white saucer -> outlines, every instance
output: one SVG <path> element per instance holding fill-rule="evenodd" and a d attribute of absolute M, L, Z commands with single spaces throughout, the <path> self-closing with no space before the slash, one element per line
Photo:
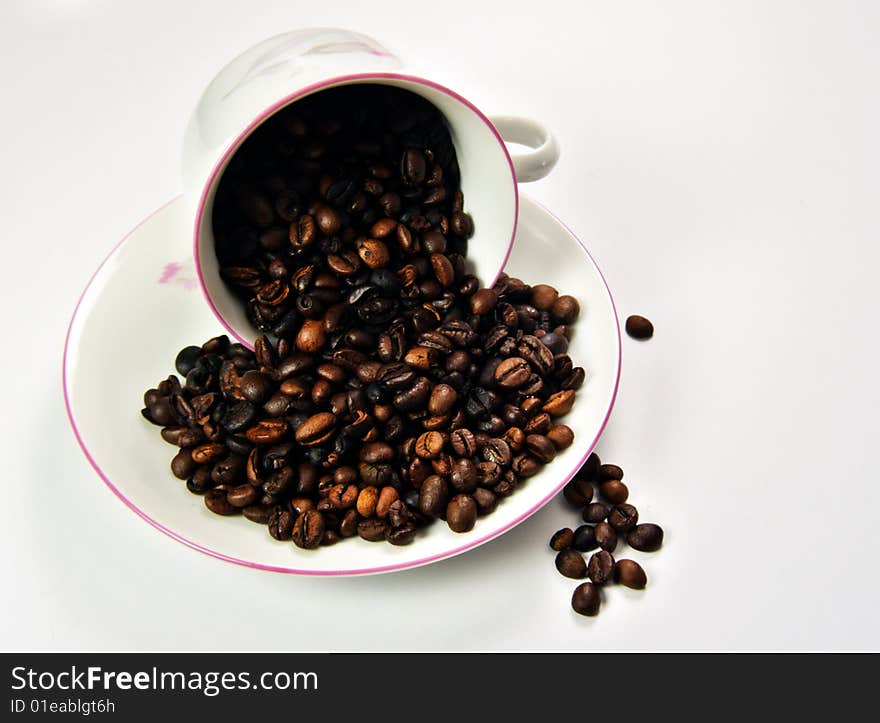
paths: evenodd
<path fill-rule="evenodd" d="M 442 522 L 431 526 L 405 548 L 354 539 L 309 552 L 271 539 L 264 527 L 240 517 L 222 518 L 208 511 L 200 497 L 191 494 L 168 470 L 173 450 L 140 415 L 143 392 L 174 371 L 173 362 L 179 348 L 200 343 L 223 331 L 199 291 L 189 250 L 189 223 L 180 197 L 153 213 L 123 239 L 96 271 L 75 309 L 65 345 L 64 386 L 67 409 L 75 435 L 88 460 L 110 489 L 131 509 L 156 528 L 192 548 L 226 561 L 272 571 L 316 575 L 352 575 L 385 572 L 423 565 L 473 549 L 512 528 L 546 504 L 574 474 L 591 451 L 606 424 L 616 396 L 620 367 L 620 334 L 613 300 L 598 267 L 578 239 L 552 214 L 532 200 L 521 196 L 520 215 L 515 245 L 505 271 L 530 283 L 548 283 L 579 298 L 582 310 L 569 351 L 574 362 L 587 370 L 587 381 L 579 392 L 574 409 L 562 420 L 575 431 L 575 443 L 502 502 L 494 513 L 479 519 L 472 533 L 455 534 Z"/>

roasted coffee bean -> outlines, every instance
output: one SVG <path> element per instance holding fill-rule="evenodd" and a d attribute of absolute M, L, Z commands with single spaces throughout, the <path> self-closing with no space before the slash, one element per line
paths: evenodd
<path fill-rule="evenodd" d="M 369 518 L 358 523 L 357 528 L 357 534 L 364 540 L 371 542 L 378 542 L 384 540 L 387 534 L 391 528 L 386 521 L 375 518 Z"/>
<path fill-rule="evenodd" d="M 574 433 L 568 425 L 559 424 L 551 427 L 546 434 L 547 438 L 553 443 L 557 450 L 563 450 L 571 446 L 574 440 Z"/>
<path fill-rule="evenodd" d="M 629 545 L 637 550 L 645 552 L 652 552 L 657 550 L 662 546 L 664 534 L 661 527 L 652 523 L 639 524 L 629 531 L 626 538 Z"/>
<path fill-rule="evenodd" d="M 258 445 L 262 445 L 273 444 L 279 441 L 287 434 L 288 426 L 284 420 L 276 419 L 269 419 L 258 422 L 255 426 L 248 429 L 245 433 L 246 438 L 251 442 Z"/>
<path fill-rule="evenodd" d="M 268 525 L 269 534 L 276 540 L 285 541 L 291 539 L 294 522 L 294 516 L 290 511 L 280 506 L 275 506 L 269 514 Z"/>
<path fill-rule="evenodd" d="M 536 458 L 544 464 L 550 463 L 556 457 L 556 448 L 549 438 L 542 435 L 533 434 L 526 436 L 525 440 L 526 448 L 530 454 Z"/>
<path fill-rule="evenodd" d="M 490 462 L 494 462 L 501 467 L 506 467 L 511 464 L 512 456 L 509 446 L 505 440 L 498 438 L 491 438 L 483 448 L 483 456 L 486 461 Z"/>
<path fill-rule="evenodd" d="M 629 588 L 639 590 L 645 588 L 647 584 L 647 577 L 642 567 L 634 561 L 627 559 L 617 560 L 615 565 L 613 577 L 614 581 Z"/>
<path fill-rule="evenodd" d="M 599 546 L 596 540 L 594 527 L 587 525 L 582 525 L 574 530 L 571 546 L 575 549 L 581 552 L 588 552 L 594 550 Z"/>
<path fill-rule="evenodd" d="M 471 493 L 476 487 L 478 479 L 478 472 L 476 466 L 470 458 L 459 458 L 453 464 L 449 479 L 451 485 L 456 492 Z"/>
<path fill-rule="evenodd" d="M 544 284 L 532 285 L 532 302 L 535 308 L 542 311 L 549 311 L 552 307 L 559 297 L 558 291 L 551 286 Z"/>
<path fill-rule="evenodd" d="M 531 372 L 527 361 L 519 357 L 512 357 L 502 360 L 494 371 L 494 381 L 496 385 L 504 389 L 514 389 L 520 387 L 528 381 Z"/>
<path fill-rule="evenodd" d="M 473 491 L 472 496 L 477 505 L 479 514 L 484 515 L 489 514 L 494 511 L 497 505 L 497 496 L 491 491 L 482 487 L 478 487 Z"/>
<path fill-rule="evenodd" d="M 470 308 L 472 313 L 478 316 L 482 316 L 488 314 L 493 311 L 498 302 L 498 293 L 493 289 L 480 289 L 470 297 Z"/>
<path fill-rule="evenodd" d="M 452 531 L 459 533 L 467 532 L 473 529 L 477 515 L 477 504 L 471 496 L 466 494 L 456 494 L 449 502 L 446 509 L 446 520 L 448 525 Z"/>
<path fill-rule="evenodd" d="M 575 393 L 571 390 L 563 390 L 558 392 L 551 394 L 543 404 L 542 409 L 544 412 L 555 418 L 567 414 L 571 409 L 575 399 Z"/>
<path fill-rule="evenodd" d="M 559 552 L 555 559 L 555 564 L 558 571 L 566 577 L 574 579 L 581 579 L 587 576 L 587 565 L 582 555 L 575 550 L 568 548 Z"/>
<path fill-rule="evenodd" d="M 320 543 L 325 531 L 325 524 L 321 513 L 315 510 L 309 510 L 304 512 L 297 517 L 292 530 L 292 537 L 294 544 L 298 547 L 305 549 L 315 549 Z"/>
<path fill-rule="evenodd" d="M 588 576 L 594 584 L 601 585 L 605 584 L 611 581 L 614 574 L 615 566 L 615 562 L 613 557 L 609 552 L 602 550 L 592 555 L 588 564 Z"/>
<path fill-rule="evenodd" d="M 341 510 L 345 510 L 354 506 L 359 496 L 359 490 L 356 484 L 335 484 L 331 489 L 328 498 L 335 509 Z"/>
<path fill-rule="evenodd" d="M 604 499 L 613 504 L 623 504 L 628 498 L 628 488 L 624 483 L 616 479 L 612 479 L 601 483 L 600 488 L 600 493 Z"/>
<path fill-rule="evenodd" d="M 396 489 L 390 486 L 385 486 L 380 490 L 375 509 L 375 515 L 381 519 L 385 518 L 388 514 L 393 503 L 399 499 L 399 495 Z"/>
<path fill-rule="evenodd" d="M 452 432 L 450 437 L 451 445 L 456 454 L 462 457 L 472 457 L 478 452 L 474 433 L 467 429 L 457 429 Z"/>
<path fill-rule="evenodd" d="M 385 537 L 386 541 L 393 545 L 399 546 L 411 544 L 415 538 L 417 531 L 417 527 L 413 524 L 409 522 L 396 527 L 393 526 L 386 530 Z"/>
<path fill-rule="evenodd" d="M 256 370 L 249 370 L 242 375 L 239 384 L 240 393 L 252 404 L 259 404 L 263 402 L 271 392 L 271 382 L 265 375 Z"/>
<path fill-rule="evenodd" d="M 201 347 L 189 346 L 181 350 L 178 354 L 175 360 L 175 367 L 177 371 L 182 377 L 186 377 L 195 366 L 202 354 Z"/>
<path fill-rule="evenodd" d="M 540 470 L 541 464 L 536 458 L 526 454 L 521 454 L 514 458 L 512 462 L 512 470 L 518 477 L 523 478 L 532 476 Z"/>
<path fill-rule="evenodd" d="M 591 583 L 587 582 L 579 585 L 574 591 L 572 596 L 571 605 L 574 611 L 581 615 L 593 617 L 598 614 L 600 607 L 600 597 L 599 588 Z"/>
<path fill-rule="evenodd" d="M 458 397 L 456 390 L 448 384 L 441 384 L 435 386 L 431 393 L 428 404 L 428 409 L 431 414 L 439 416 L 448 414 L 456 404 Z"/>
<path fill-rule="evenodd" d="M 596 541 L 603 550 L 613 553 L 617 546 L 618 540 L 617 532 L 606 522 L 599 522 L 594 529 Z"/>
<path fill-rule="evenodd" d="M 243 516 L 250 521 L 259 524 L 268 524 L 271 517 L 272 508 L 259 504 L 255 504 L 242 509 Z M 292 527 L 292 519 L 291 521 L 291 529 Z"/>
<path fill-rule="evenodd" d="M 557 298 L 551 307 L 550 311 L 553 319 L 556 324 L 571 324 L 576 320 L 580 312 L 580 306 L 578 302 L 574 297 L 568 295 L 564 295 Z"/>
<path fill-rule="evenodd" d="M 448 492 L 447 485 L 444 479 L 437 475 L 431 475 L 423 481 L 420 488 L 419 501 L 419 511 L 423 514 L 432 517 L 439 515 L 446 508 L 448 497 Z"/>
<path fill-rule="evenodd" d="M 187 449 L 181 449 L 171 461 L 171 470 L 175 477 L 182 480 L 188 479 L 194 472 L 199 465 L 193 460 L 191 450 Z"/>
<path fill-rule="evenodd" d="M 573 507 L 582 508 L 591 502 L 593 495 L 593 487 L 587 480 L 576 476 L 563 488 L 563 494 L 565 498 Z"/>
<path fill-rule="evenodd" d="M 586 505 L 583 510 L 582 516 L 585 522 L 592 523 L 597 523 L 606 520 L 612 511 L 612 506 L 601 502 L 595 502 Z"/>
<path fill-rule="evenodd" d="M 556 551 L 561 551 L 572 546 L 574 537 L 573 531 L 569 528 L 563 528 L 554 533 L 550 540 L 550 548 Z"/>
<path fill-rule="evenodd" d="M 193 461 L 198 464 L 205 464 L 216 460 L 227 452 L 223 444 L 215 443 L 207 443 L 194 448 L 191 453 Z"/>
<path fill-rule="evenodd" d="M 295 431 L 295 438 L 297 442 L 306 446 L 312 446 L 324 443 L 330 439 L 336 430 L 336 418 L 328 412 L 321 412 L 306 419 Z"/>
<path fill-rule="evenodd" d="M 443 433 L 435 431 L 429 431 L 419 436 L 416 441 L 415 450 L 415 454 L 419 457 L 425 459 L 433 459 L 439 456 L 445 446 L 446 438 Z"/>
<path fill-rule="evenodd" d="M 654 332 L 654 328 L 651 321 L 644 317 L 636 315 L 632 315 L 627 318 L 625 324 L 625 328 L 628 335 L 633 338 L 639 340 L 646 340 L 651 338 Z"/>
<path fill-rule="evenodd" d="M 632 529 L 637 525 L 639 516 L 637 510 L 634 506 L 627 504 L 619 504 L 613 508 L 608 517 L 608 523 L 619 533 L 625 533 Z"/>
<path fill-rule="evenodd" d="M 404 183 L 409 186 L 415 186 L 419 185 L 425 180 L 427 169 L 426 161 L 424 155 L 417 148 L 407 148 L 401 159 L 400 170 L 400 176 Z"/>
<path fill-rule="evenodd" d="M 611 464 L 603 464 L 597 467 L 596 476 L 601 483 L 607 480 L 622 480 L 624 477 L 624 472 L 619 466 Z"/>
<path fill-rule="evenodd" d="M 227 498 L 227 490 L 218 487 L 207 491 L 204 497 L 206 507 L 213 513 L 226 516 L 239 513 L 239 509 L 231 504 Z"/>

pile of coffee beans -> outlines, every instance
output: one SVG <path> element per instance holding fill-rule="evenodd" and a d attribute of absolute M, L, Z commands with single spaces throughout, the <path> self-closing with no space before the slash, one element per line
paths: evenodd
<path fill-rule="evenodd" d="M 574 441 L 573 431 L 558 419 L 569 411 L 585 375 L 566 354 L 568 327 L 550 330 L 550 324 L 574 319 L 537 310 L 534 288 L 503 275 L 492 289 L 453 293 L 455 318 L 440 317 L 428 332 L 404 318 L 396 318 L 379 334 L 361 325 L 353 327 L 370 345 L 350 341 L 350 328 L 337 344 L 326 343 L 329 312 L 321 320 L 326 342 L 310 350 L 296 340 L 258 338 L 253 351 L 222 336 L 182 350 L 176 358 L 177 373 L 145 393 L 143 417 L 162 427 L 162 438 L 180 448 L 171 463 L 172 474 L 185 481 L 190 492 L 203 495 L 208 509 L 220 515 L 240 514 L 269 528 L 270 535 L 307 549 L 357 535 L 366 540 L 406 544 L 430 521 L 441 517 L 455 533 L 471 531 L 478 516 L 492 512 L 497 503 Z"/>
<path fill-rule="evenodd" d="M 579 313 L 579 302 L 547 285 L 530 286 L 504 274 L 488 289 L 466 270 L 467 240 L 473 232 L 473 220 L 464 211 L 454 151 L 444 121 L 435 108 L 413 94 L 380 86 L 355 86 L 323 92 L 295 104 L 259 129 L 236 154 L 219 187 L 213 221 L 221 273 L 245 304 L 249 318 L 264 333 L 251 350 L 222 336 L 182 350 L 176 358 L 177 373 L 146 392 L 143 413 L 178 450 L 171 471 L 216 514 L 243 516 L 268 527 L 270 536 L 309 549 L 353 536 L 400 545 L 411 543 L 420 528 L 440 517 L 454 532 L 467 532 L 504 497 L 573 442 L 574 433 L 558 419 L 570 410 L 586 375 L 567 354 L 572 326 Z"/>
<path fill-rule="evenodd" d="M 563 494 L 569 504 L 580 510 L 584 523 L 575 529 L 564 528 L 554 533 L 550 540 L 550 548 L 557 552 L 555 562 L 557 570 L 564 576 L 574 579 L 589 578 L 590 582 L 581 583 L 574 591 L 571 602 L 572 608 L 579 614 L 593 616 L 598 614 L 601 602 L 599 587 L 611 583 L 617 583 L 633 589 L 645 589 L 648 578 L 639 563 L 628 559 L 615 560 L 613 555 L 622 536 L 633 549 L 644 552 L 654 552 L 662 546 L 663 532 L 661 527 L 652 523 L 640 523 L 638 510 L 628 502 L 629 490 L 623 481 L 624 471 L 617 465 L 603 463 L 594 452 L 564 489 Z M 593 553 L 587 562 L 583 553 Z M 597 490 L 600 499 L 593 502 Z"/>

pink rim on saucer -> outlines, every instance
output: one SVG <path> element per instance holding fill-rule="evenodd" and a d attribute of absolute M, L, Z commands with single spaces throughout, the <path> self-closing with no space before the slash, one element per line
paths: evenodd
<path fill-rule="evenodd" d="M 310 85 L 300 89 L 263 110 L 227 147 L 222 156 L 214 166 L 208 178 L 198 203 L 193 231 L 193 254 L 198 284 L 209 308 L 230 336 L 252 350 L 253 342 L 242 337 L 233 330 L 216 307 L 204 282 L 199 253 L 199 233 L 209 192 L 214 186 L 221 172 L 231 157 L 251 134 L 270 117 L 295 101 L 318 91 L 354 81 L 379 80 L 399 80 L 422 85 L 446 94 L 464 105 L 477 115 L 497 139 L 509 166 L 514 197 L 514 223 L 501 267 L 488 286 L 494 285 L 509 260 L 516 234 L 519 208 L 518 186 L 513 163 L 503 138 L 489 119 L 473 103 L 454 91 L 435 82 L 412 75 L 385 72 L 380 73 L 348 74 Z"/>
<path fill-rule="evenodd" d="M 564 228 L 577 243 L 597 271 L 604 285 L 614 313 L 617 342 L 617 368 L 612 395 L 602 422 L 583 457 L 560 478 L 560 482 L 554 487 L 537 503 L 506 525 L 485 535 L 468 540 L 463 544 L 450 550 L 422 558 L 398 564 L 371 567 L 334 570 L 312 570 L 266 564 L 234 557 L 206 547 L 163 525 L 133 503 L 110 479 L 92 455 L 80 433 L 70 400 L 67 369 L 72 329 L 81 305 L 94 280 L 106 263 L 138 229 L 173 202 L 176 198 L 161 206 L 130 230 L 113 248 L 94 272 L 79 298 L 73 312 L 65 340 L 62 364 L 62 382 L 66 411 L 76 439 L 88 462 L 111 491 L 133 512 L 154 527 L 171 538 L 193 549 L 212 557 L 239 565 L 272 572 L 317 576 L 350 576 L 383 573 L 413 568 L 452 557 L 479 546 L 505 533 L 535 513 L 551 500 L 577 472 L 592 452 L 606 426 L 615 403 L 619 387 L 621 368 L 621 338 L 615 303 L 605 278 L 592 256 L 577 236 L 560 220 L 542 205 L 534 202 Z"/>

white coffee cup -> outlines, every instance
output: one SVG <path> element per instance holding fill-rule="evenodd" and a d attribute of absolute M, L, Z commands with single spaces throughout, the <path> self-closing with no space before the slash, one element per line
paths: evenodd
<path fill-rule="evenodd" d="M 184 193 L 193 220 L 194 262 L 199 282 L 209 306 L 232 337 L 250 347 L 260 332 L 248 320 L 243 302 L 233 294 L 220 277 L 212 226 L 212 209 L 218 185 L 229 162 L 246 138 L 271 116 L 300 99 L 327 88 L 360 83 L 382 84 L 402 88 L 428 99 L 445 117 L 457 155 L 466 210 L 475 218 L 475 232 L 469 243 L 468 263 L 483 283 L 490 286 L 502 271 L 514 239 L 518 210 L 517 182 L 534 181 L 550 173 L 558 158 L 559 148 L 554 136 L 541 123 L 520 117 L 497 116 L 490 119 L 457 93 L 432 81 L 406 72 L 401 61 L 371 38 L 346 30 L 331 28 L 311 28 L 284 33 L 257 44 L 228 63 L 207 86 L 192 115 L 185 134 L 182 160 Z M 527 146 L 530 150 L 510 155 L 505 141 Z"/>

